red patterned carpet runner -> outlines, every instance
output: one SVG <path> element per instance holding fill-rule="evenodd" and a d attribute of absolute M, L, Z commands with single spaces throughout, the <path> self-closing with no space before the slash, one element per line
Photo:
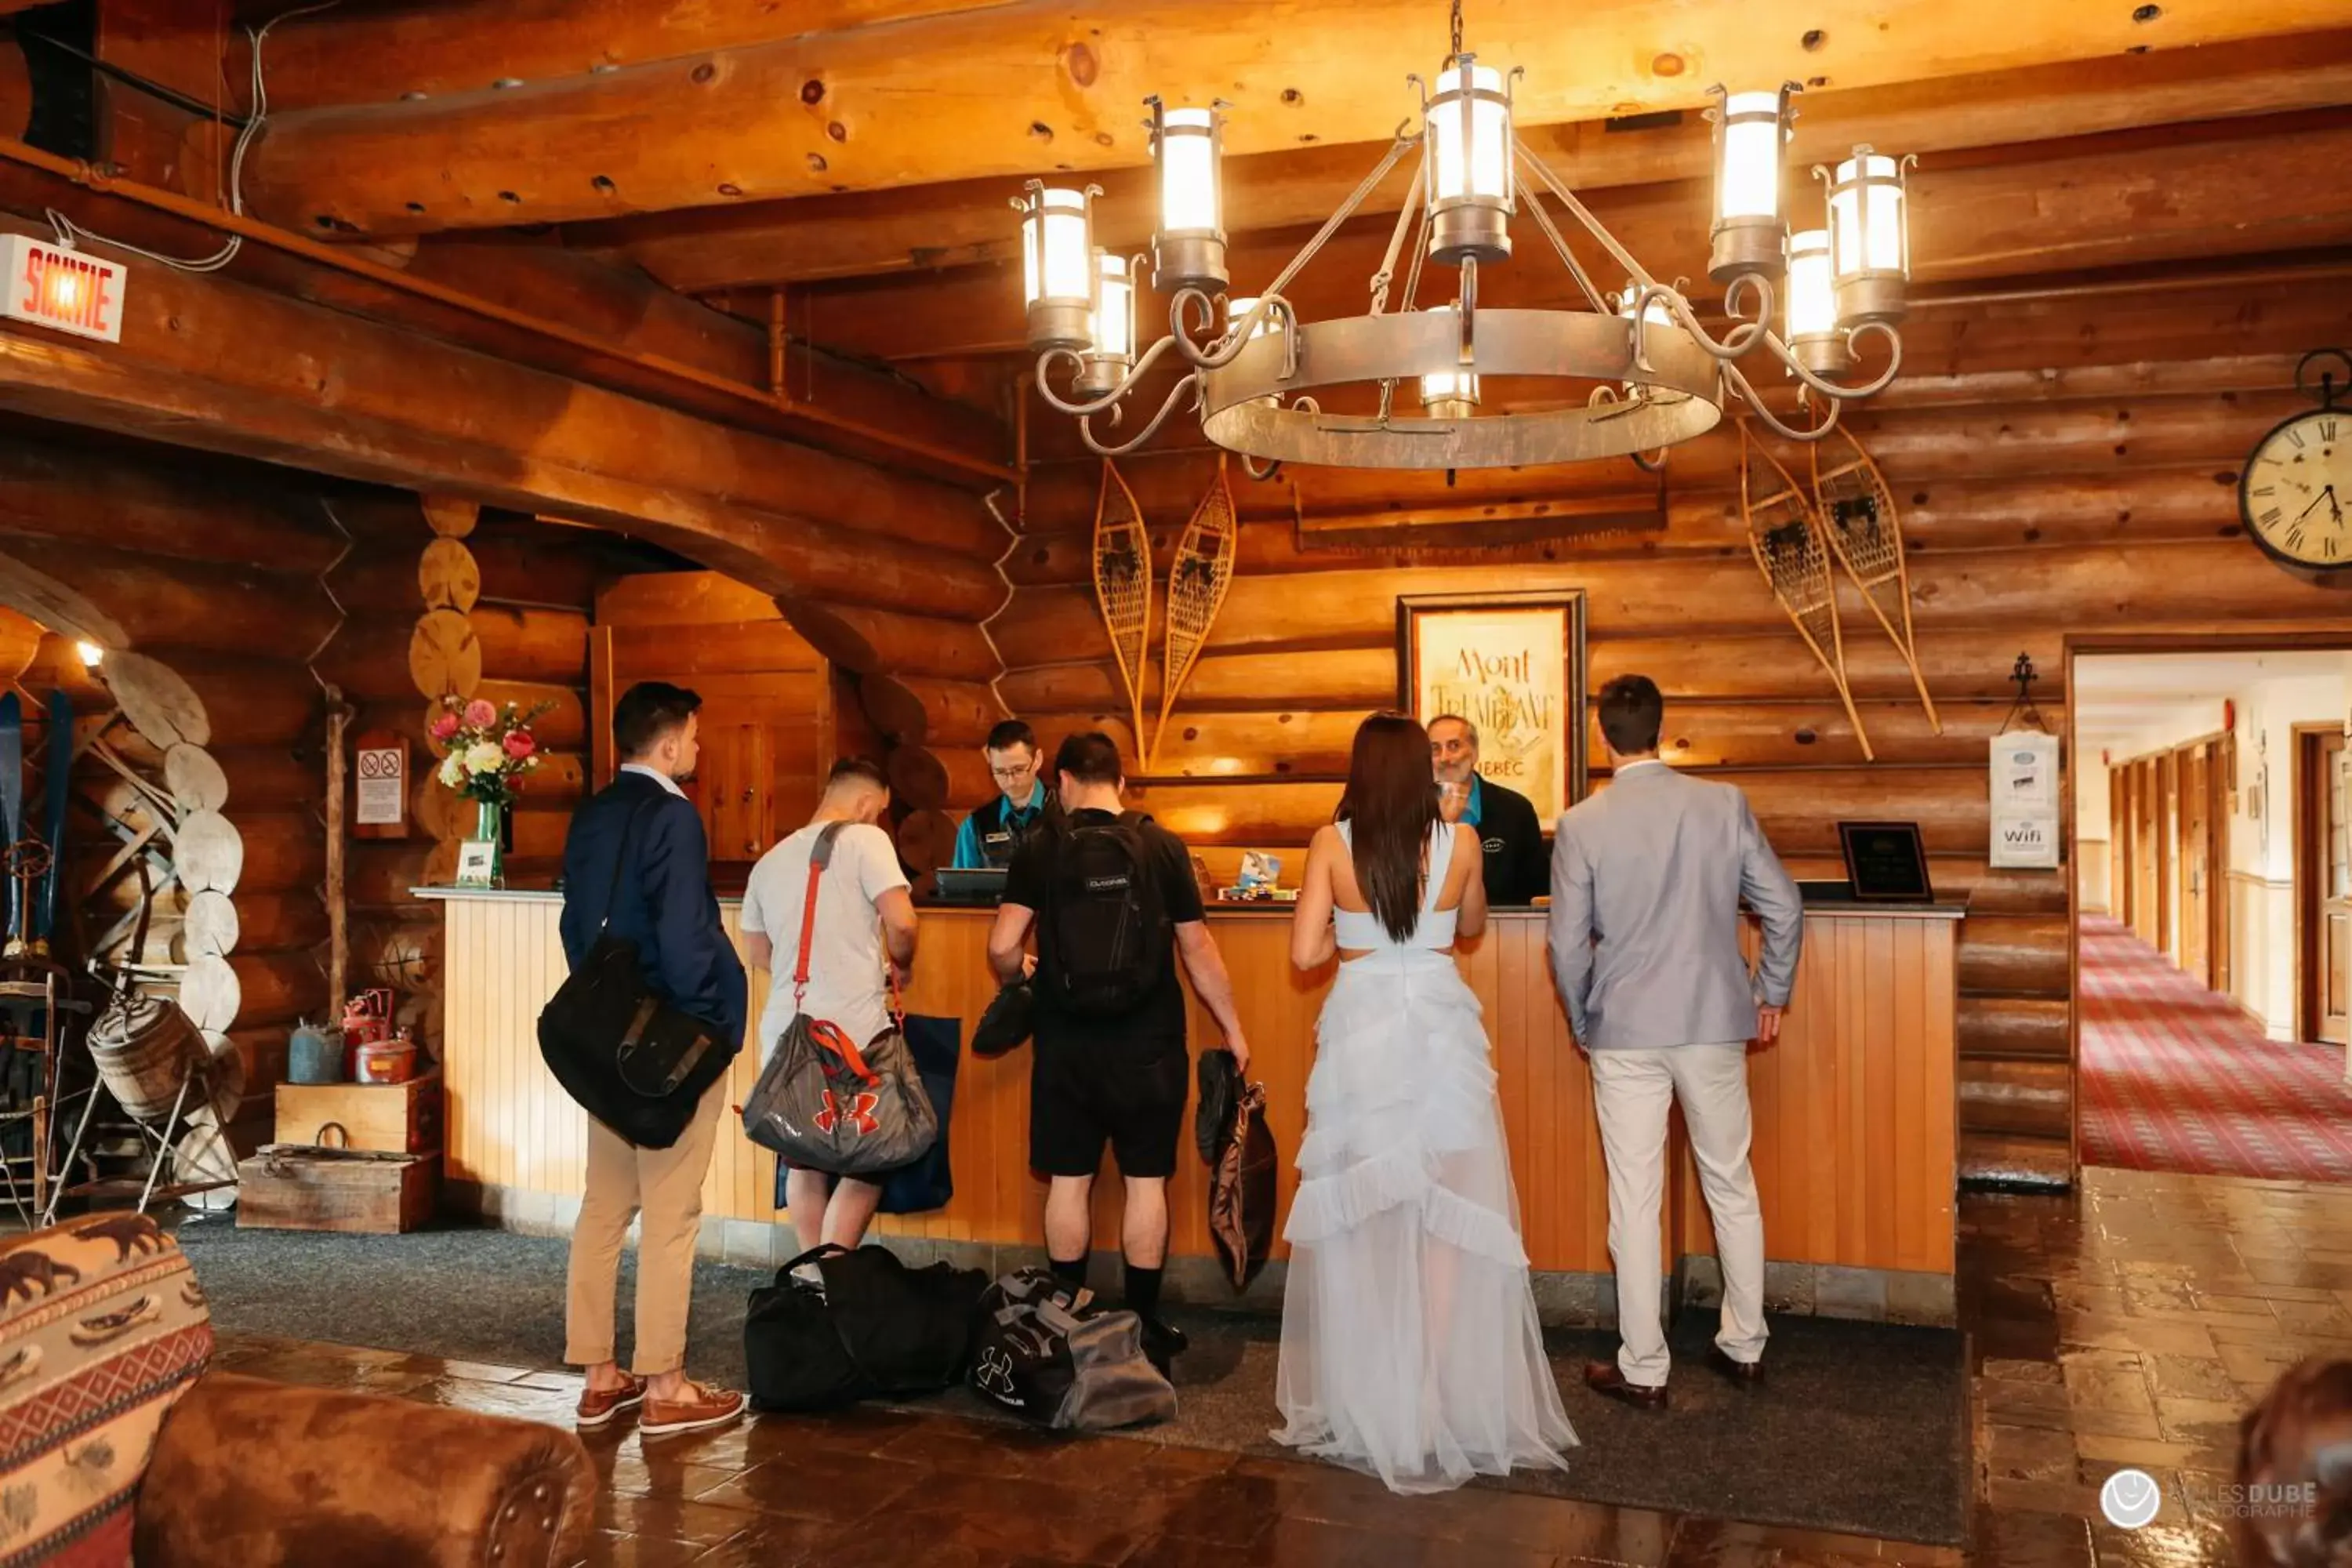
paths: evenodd
<path fill-rule="evenodd" d="M 2345 1048 L 2269 1041 L 2226 999 L 2200 986 L 2119 923 L 2085 916 L 2080 933 L 2082 1152 L 2085 1163 L 2174 1173 L 2352 1183 L 2352 1089 L 2344 1082 Z"/>

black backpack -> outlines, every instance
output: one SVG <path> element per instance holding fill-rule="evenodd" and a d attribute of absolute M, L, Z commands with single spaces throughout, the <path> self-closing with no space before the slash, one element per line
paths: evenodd
<path fill-rule="evenodd" d="M 989 1281 L 980 1269 L 958 1269 L 944 1262 L 913 1269 L 879 1245 L 850 1249 L 829 1244 L 800 1256 L 778 1270 L 774 1284 L 752 1291 L 744 1329 L 747 1377 L 752 1407 L 769 1411 L 814 1411 L 836 1408 L 864 1398 L 938 1393 L 963 1378 L 977 1306 Z M 822 1291 L 792 1277 L 792 1268 L 814 1261 L 824 1283 Z"/>
<path fill-rule="evenodd" d="M 1160 984 L 1171 959 L 1172 928 L 1143 828 L 1151 819 L 1139 814 L 1123 814 L 1112 824 L 1063 824 L 1053 832 L 1047 931 L 1041 940 L 1041 974 L 1060 1011 L 1079 1017 L 1115 1017 L 1133 1012 Z"/>

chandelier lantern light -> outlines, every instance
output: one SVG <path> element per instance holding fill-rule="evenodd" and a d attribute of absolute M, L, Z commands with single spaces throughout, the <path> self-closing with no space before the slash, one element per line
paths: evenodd
<path fill-rule="evenodd" d="M 1135 316 L 1146 260 L 1097 247 L 1093 232 L 1097 189 L 1027 184 L 1019 210 L 1027 334 L 1042 396 L 1077 419 L 1089 449 L 1116 457 L 1148 442 L 1179 409 L 1198 414 L 1203 434 L 1264 478 L 1285 462 L 1363 468 L 1443 469 L 1549 464 L 1654 453 L 1711 429 L 1735 403 L 1786 438 L 1818 441 L 1834 427 L 1844 403 L 1878 393 L 1897 374 L 1910 263 L 1907 174 L 1913 162 L 1857 145 L 1849 159 L 1812 171 L 1826 190 L 1821 222 L 1792 235 L 1783 164 L 1799 88 L 1712 93 L 1714 197 L 1708 269 L 1729 324 L 1719 336 L 1704 325 L 1683 280 L 1662 281 L 1622 245 L 1516 132 L 1513 97 L 1519 73 L 1486 63 L 1463 47 L 1460 0 L 1454 0 L 1451 51 L 1422 96 L 1418 127 L 1409 121 L 1360 184 L 1280 272 L 1254 295 L 1231 292 L 1222 175 L 1225 103 L 1189 108 L 1147 100 L 1160 211 L 1149 254 L 1150 285 L 1169 297 L 1169 331 L 1141 350 Z M 1411 184 L 1359 316 L 1303 321 L 1287 294 L 1297 277 L 1399 165 L 1411 164 Z M 1481 305 L 1478 271 L 1512 259 L 1512 221 L 1528 218 L 1570 279 L 1575 304 L 1555 309 Z M 1118 428 L 1135 388 L 1171 354 L 1186 367 L 1152 414 L 1116 443 L 1097 436 L 1096 416 Z M 1798 424 L 1767 406 L 1742 363 L 1774 363 L 1800 384 Z M 1569 237 L 1598 250 L 1624 288 L 1604 297 Z M 1450 302 L 1418 300 L 1429 264 L 1457 269 Z M 1847 382 L 1867 338 L 1883 339 L 1885 363 L 1867 379 Z"/>

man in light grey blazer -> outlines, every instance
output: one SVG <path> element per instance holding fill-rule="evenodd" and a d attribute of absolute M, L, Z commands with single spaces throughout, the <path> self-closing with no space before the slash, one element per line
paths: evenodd
<path fill-rule="evenodd" d="M 1589 1055 L 1609 1179 L 1611 1251 L 1616 1273 L 1621 1348 L 1615 1363 L 1591 1363 L 1585 1376 L 1595 1391 L 1643 1407 L 1664 1406 L 1669 1362 L 1660 1306 L 1664 1157 L 1670 1105 L 1680 1100 L 1717 1237 L 1725 1298 L 1711 1364 L 1739 1384 L 1762 1378 L 1764 1246 L 1759 1204 L 1749 1160 L 1751 1125 L 1746 1060 L 1748 1041 L 1773 1042 L 1792 989 L 1802 934 L 1801 899 L 1737 786 L 1686 777 L 1658 760 L 1662 696 L 1647 677 L 1628 674 L 1607 682 L 1598 699 L 1598 719 L 1614 770 L 1610 786 L 1561 816 L 1554 845 L 1549 939 L 1556 980 L 1578 1042 Z M 1741 952 L 1739 907 L 1743 899 L 1765 927 L 1761 961 L 1752 976 Z"/>

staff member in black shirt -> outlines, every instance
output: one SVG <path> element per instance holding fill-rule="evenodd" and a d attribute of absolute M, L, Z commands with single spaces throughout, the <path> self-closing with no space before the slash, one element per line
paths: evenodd
<path fill-rule="evenodd" d="M 1526 796 L 1477 773 L 1478 733 L 1467 719 L 1449 713 L 1428 721 L 1434 775 L 1441 787 L 1440 808 L 1444 821 L 1468 824 L 1478 833 L 1483 851 L 1484 886 L 1490 907 L 1524 906 L 1549 891 L 1549 862 L 1535 807 Z"/>
<path fill-rule="evenodd" d="M 1208 928 L 1185 845 L 1145 816 L 1123 812 L 1123 773 L 1115 743 L 1097 731 L 1065 739 L 1055 760 L 1064 818 L 1026 838 L 1015 855 L 987 949 L 999 980 L 1017 980 L 1028 968 L 1024 947 L 1034 928 L 1037 942 L 1029 1138 L 1031 1168 L 1051 1180 L 1044 1215 L 1048 1258 L 1057 1278 L 1083 1287 L 1091 1247 L 1091 1187 L 1108 1142 L 1121 1174 L 1125 1303 L 1142 1318 L 1145 1352 L 1161 1365 L 1184 1348 L 1184 1336 L 1158 1316 L 1169 1233 L 1165 1184 L 1176 1169 L 1179 1135 L 1192 1075 L 1180 966 L 1244 1070 L 1250 1061 L 1230 979 Z"/>

